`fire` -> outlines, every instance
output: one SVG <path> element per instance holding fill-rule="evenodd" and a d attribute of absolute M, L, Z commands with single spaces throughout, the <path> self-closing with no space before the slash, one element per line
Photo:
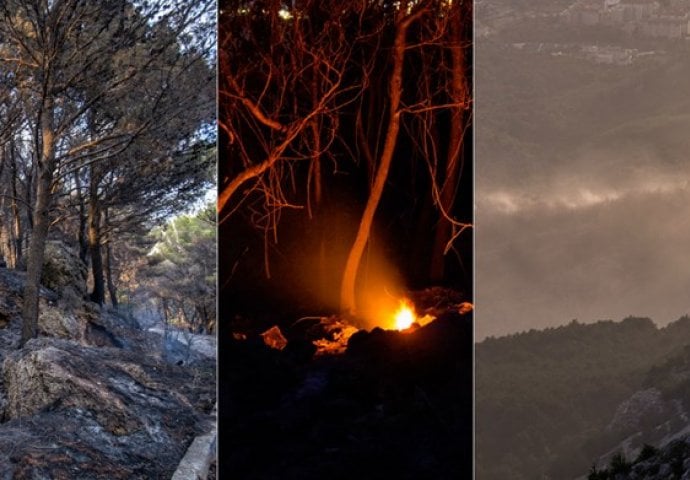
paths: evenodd
<path fill-rule="evenodd" d="M 404 330 L 412 326 L 416 319 L 416 316 L 413 309 L 408 300 L 400 300 L 400 305 L 394 316 L 395 328 L 398 330 Z"/>

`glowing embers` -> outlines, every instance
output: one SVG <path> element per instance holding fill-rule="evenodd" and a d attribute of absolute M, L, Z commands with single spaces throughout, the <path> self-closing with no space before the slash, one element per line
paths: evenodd
<path fill-rule="evenodd" d="M 320 337 L 311 342 L 318 348 L 315 353 L 317 356 L 324 355 L 336 355 L 343 354 L 347 348 L 348 341 L 351 336 L 359 330 L 343 319 L 333 316 L 334 317 L 321 318 L 319 322 L 312 330 L 320 330 Z"/>

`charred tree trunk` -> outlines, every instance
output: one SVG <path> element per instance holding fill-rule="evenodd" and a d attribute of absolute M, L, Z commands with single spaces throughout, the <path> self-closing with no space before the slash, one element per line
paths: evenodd
<path fill-rule="evenodd" d="M 113 307 L 117 309 L 118 305 L 117 296 L 117 289 L 113 279 L 113 272 L 112 245 L 110 236 L 109 234 L 105 246 L 105 274 L 109 296 Z M 104 214 L 105 218 L 105 224 L 108 225 L 108 211 L 106 207 Z"/>
<path fill-rule="evenodd" d="M 91 259 L 93 282 L 93 290 L 90 296 L 92 301 L 101 305 L 105 302 L 105 288 L 101 247 L 100 219 L 101 215 L 100 207 L 98 197 L 98 182 L 96 174 L 92 169 L 91 173 L 88 215 L 88 237 L 89 251 Z"/>
<path fill-rule="evenodd" d="M 12 247 L 11 228 L 4 219 L 4 213 L 6 210 L 6 203 L 7 199 L 6 190 L 0 192 L 2 195 L 0 197 L 0 266 L 6 266 L 7 259 L 11 254 Z M 3 145 L 0 150 L 0 183 L 3 179 L 3 174 L 7 161 L 7 153 L 6 146 Z"/>
<path fill-rule="evenodd" d="M 16 269 L 22 262 L 22 247 L 23 235 L 21 223 L 21 216 L 18 204 L 18 187 L 17 189 L 18 176 L 14 142 L 10 142 L 10 168 L 12 188 L 12 199 L 11 208 L 12 212 L 13 236 L 12 257 L 9 266 Z"/>
<path fill-rule="evenodd" d="M 425 10 L 418 10 L 417 12 L 404 18 L 397 24 L 396 33 L 392 54 L 393 58 L 393 68 L 389 84 L 389 116 L 384 146 L 378 168 L 375 174 L 373 184 L 360 223 L 355 239 L 347 259 L 341 285 L 340 298 L 340 305 L 341 311 L 356 315 L 356 284 L 357 274 L 364 250 L 368 242 L 374 216 L 380 200 L 389 171 L 397 141 L 400 124 L 400 114 L 399 107 L 402 88 L 403 67 L 406 45 L 406 36 L 409 25 L 423 14 Z"/>
<path fill-rule="evenodd" d="M 42 273 L 46 241 L 50 225 L 51 191 L 54 171 L 56 166 L 55 151 L 55 139 L 53 125 L 53 103 L 48 99 L 45 103 L 40 122 L 42 146 L 37 169 L 36 184 L 36 202 L 33 217 L 33 229 L 29 246 L 27 264 L 27 272 L 23 298 L 24 302 L 22 316 L 23 320 L 20 346 L 24 346 L 28 340 L 35 337 L 37 332 L 39 295 L 40 281 Z"/>
<path fill-rule="evenodd" d="M 78 221 L 79 229 L 78 233 L 79 253 L 80 258 L 86 265 L 89 251 L 89 245 L 87 231 L 87 219 L 84 196 L 82 191 L 81 178 L 78 170 L 75 174 L 76 193 L 79 206 L 79 223 Z"/>
<path fill-rule="evenodd" d="M 451 87 L 450 91 L 451 101 L 458 105 L 452 108 L 445 175 L 438 179 L 438 184 L 440 189 L 439 202 L 439 219 L 435 232 L 430 269 L 430 279 L 438 284 L 444 280 L 445 264 L 445 255 L 448 243 L 452 238 L 452 224 L 447 216 L 453 216 L 453 206 L 457 192 L 461 172 L 463 139 L 465 122 L 465 109 L 461 106 L 467 104 L 468 91 L 467 84 L 465 51 L 462 44 L 464 35 L 464 20 L 462 16 L 467 3 L 461 1 L 454 4 L 451 26 Z"/>
<path fill-rule="evenodd" d="M 37 180 L 36 165 L 39 161 L 33 161 L 31 165 L 26 177 L 25 205 L 29 206 L 27 209 L 27 220 L 28 234 L 30 237 L 34 227 L 34 210 L 30 207 L 36 203 L 33 200 L 32 193 Z M 37 150 L 39 153 L 41 150 Z"/>

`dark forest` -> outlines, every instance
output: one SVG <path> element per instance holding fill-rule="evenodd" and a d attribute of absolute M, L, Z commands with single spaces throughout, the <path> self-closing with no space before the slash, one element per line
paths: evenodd
<path fill-rule="evenodd" d="M 472 320 L 472 256 L 471 1 L 347 2 L 304 0 L 287 5 L 278 1 L 226 1 L 219 4 L 219 273 L 220 451 L 219 473 L 226 469 L 245 478 L 316 478 L 337 467 L 344 477 L 388 478 L 391 473 L 407 478 L 454 478 L 471 470 Z M 263 454 L 274 458 L 269 464 L 256 460 Z"/>

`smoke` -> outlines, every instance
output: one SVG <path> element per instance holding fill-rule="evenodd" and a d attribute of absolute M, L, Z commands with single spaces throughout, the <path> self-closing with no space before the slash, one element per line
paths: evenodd
<path fill-rule="evenodd" d="M 678 172 L 674 175 L 652 166 L 622 178 L 615 169 L 594 183 L 583 181 L 581 175 L 562 173 L 555 185 L 542 187 L 538 196 L 530 186 L 508 192 L 479 190 L 476 222 L 477 268 L 476 280 L 477 337 L 559 325 L 574 319 L 585 322 L 607 319 L 619 319 L 629 315 L 647 316 L 663 325 L 690 312 L 690 256 L 686 253 L 690 240 L 690 216 L 687 211 L 690 200 L 689 176 Z"/>

